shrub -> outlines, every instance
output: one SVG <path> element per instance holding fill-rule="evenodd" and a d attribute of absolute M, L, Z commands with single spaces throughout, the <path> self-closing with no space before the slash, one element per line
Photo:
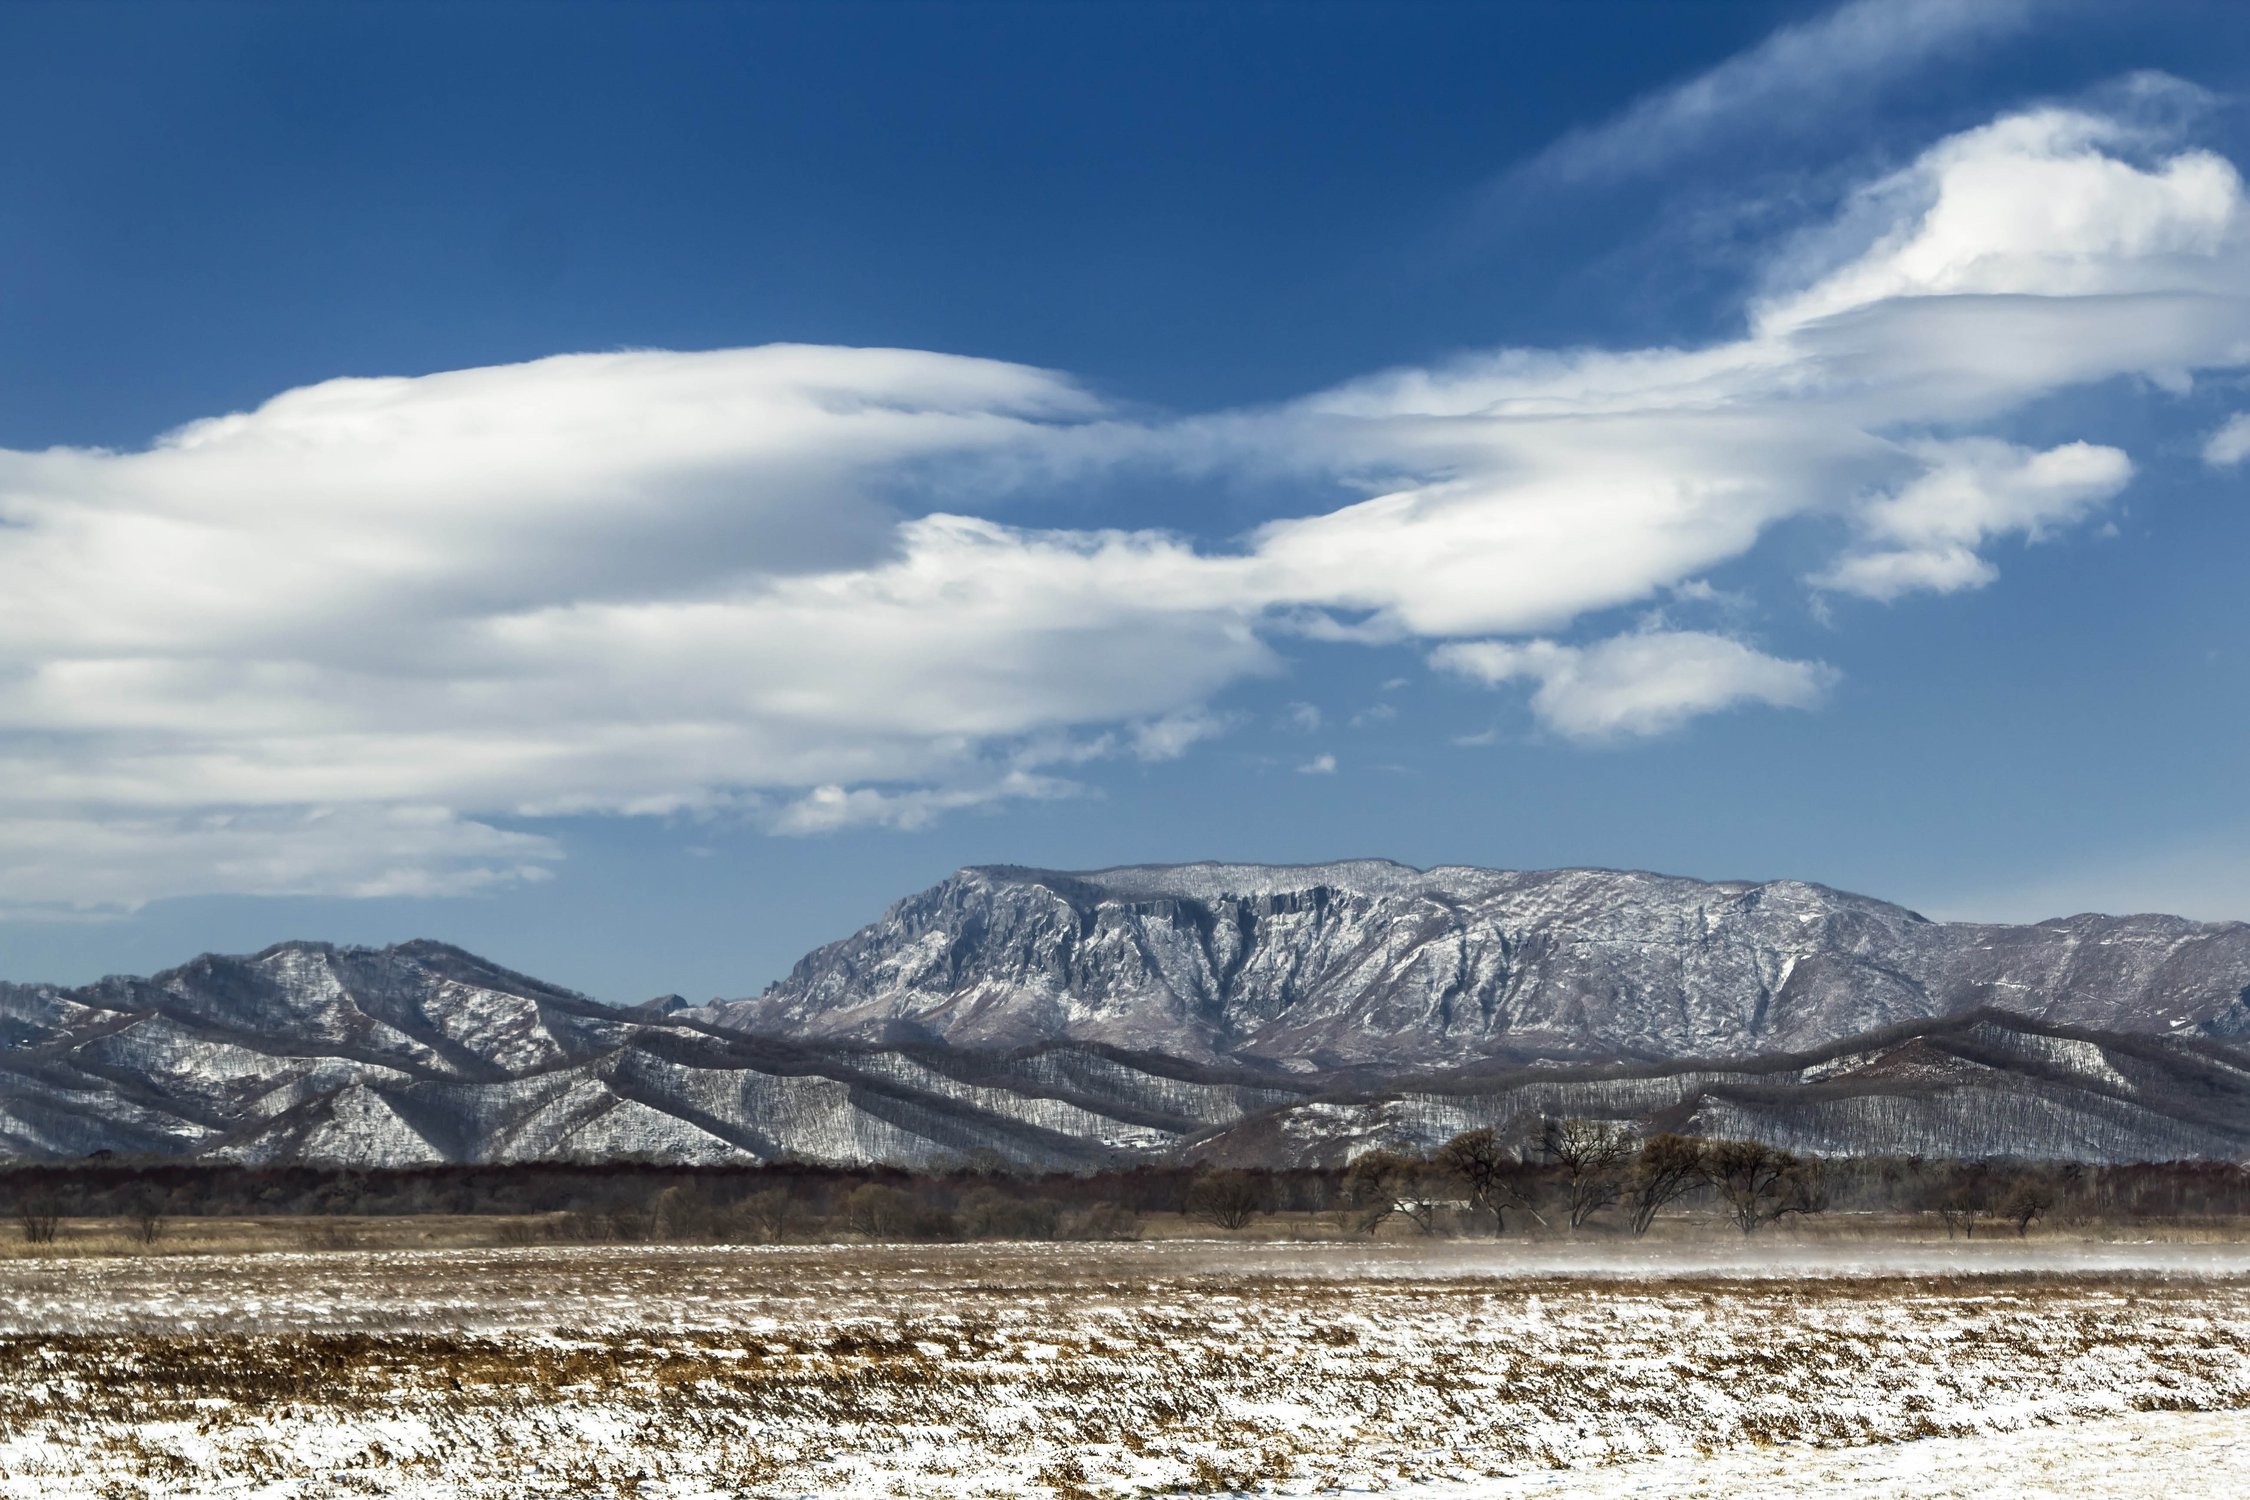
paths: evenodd
<path fill-rule="evenodd" d="M 1056 1237 L 1061 1217 L 1060 1206 L 1048 1199 L 1021 1199 L 988 1186 L 973 1189 L 963 1201 L 961 1213 L 964 1231 L 973 1238 L 1050 1240 Z"/>
<path fill-rule="evenodd" d="M 41 1194 L 27 1194 L 17 1199 L 15 1209 L 20 1233 L 25 1243 L 38 1245 L 51 1244 L 56 1239 L 60 1220 L 60 1211 L 51 1198 Z"/>
<path fill-rule="evenodd" d="M 754 1239 L 762 1243 L 776 1243 L 790 1236 L 804 1217 L 804 1210 L 787 1188 L 771 1188 L 749 1195 L 737 1206 L 735 1216 L 739 1225 Z"/>
<path fill-rule="evenodd" d="M 1062 1238 L 1080 1241 L 1132 1241 L 1141 1238 L 1141 1221 L 1138 1215 L 1119 1204 L 1098 1203 L 1083 1211 L 1065 1218 L 1059 1231 Z"/>
<path fill-rule="evenodd" d="M 1189 1185 L 1184 1198 L 1184 1206 L 1188 1215 L 1226 1231 L 1240 1230 L 1265 1210 L 1264 1194 L 1257 1179 L 1247 1172 L 1231 1169 L 1217 1169 L 1199 1174 Z"/>
<path fill-rule="evenodd" d="M 952 1215 L 927 1205 L 903 1190 L 878 1183 L 865 1183 L 853 1189 L 843 1201 L 842 1218 L 847 1229 L 871 1240 L 885 1241 L 950 1239 L 959 1237 L 959 1225 Z"/>

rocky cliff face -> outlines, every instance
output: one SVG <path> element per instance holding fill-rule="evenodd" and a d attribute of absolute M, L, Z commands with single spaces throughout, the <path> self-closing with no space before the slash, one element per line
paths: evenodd
<path fill-rule="evenodd" d="M 1799 882 L 1711 883 L 1642 873 L 1581 870 L 1514 872 L 1455 867 L 1418 871 L 1379 860 L 1300 867 L 1197 865 L 1070 873 L 1003 867 L 973 868 L 898 904 L 862 932 L 814 952 L 761 997 L 716 1007 L 713 1018 L 742 1029 L 810 1037 L 929 1041 L 997 1049 L 1068 1037 L 1204 1061 L 1239 1061 L 1311 1073 L 1367 1068 L 1411 1070 L 1491 1058 L 1604 1060 L 1747 1056 L 1815 1048 L 1875 1029 L 1990 1007 L 2110 1031 L 2234 1036 L 2250 1033 L 2250 927 L 2157 916 L 2082 916 L 2023 926 L 1933 923 L 1898 906 Z"/>

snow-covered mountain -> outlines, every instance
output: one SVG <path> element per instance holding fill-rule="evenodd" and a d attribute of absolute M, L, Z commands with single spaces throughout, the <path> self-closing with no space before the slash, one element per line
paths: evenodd
<path fill-rule="evenodd" d="M 1800 882 L 1707 882 L 1635 872 L 1428 869 L 1371 860 L 1300 867 L 1207 864 L 1070 873 L 1003 867 L 972 868 L 900 903 L 854 936 L 815 951 L 761 997 L 717 1007 L 713 1018 L 742 1029 L 805 1038 L 906 1039 L 994 1049 L 1069 1038 L 1185 1058 L 1324 1073 L 1342 1069 L 1414 1070 L 1490 1059 L 1650 1060 L 1742 1057 L 1815 1048 L 1882 1028 L 1988 1008 L 2120 1033 L 2250 1035 L 2250 924 L 2201 924 L 2170 916 L 2081 916 L 2022 926 L 1932 922 L 1898 906 Z"/>
<path fill-rule="evenodd" d="M 1857 1038 L 1807 1054 L 1720 1062 L 1625 1066 L 1531 1066 L 1401 1081 L 1392 1088 L 1295 1100 L 1201 1137 L 1189 1149 L 1196 1159 L 1235 1164 L 1334 1165 L 1375 1144 L 1426 1149 L 1481 1125 L 1529 1140 L 1540 1117 L 1592 1117 L 1628 1123 L 1640 1131 L 1761 1139 L 1804 1153 L 2121 1162 L 2190 1159 L 2242 1161 L 2250 1157 L 2250 1050 L 2198 1036 L 2143 1037 L 2047 1025 L 1995 1012 L 1978 1012 Z"/>
<path fill-rule="evenodd" d="M 2093 1160 L 2250 1156 L 2250 928 L 2159 917 L 2081 917 L 2021 927 L 1931 923 L 1898 907 L 1800 883 L 1712 884 L 1643 874 L 1413 869 L 1365 861 L 1303 868 L 1203 865 L 1072 874 L 1003 868 L 966 869 L 804 962 L 757 1000 L 612 1008 L 434 942 L 368 950 L 301 942 L 74 989 L 0 984 L 0 1155 L 63 1158 L 106 1152 L 387 1165 L 645 1155 L 686 1161 L 1005 1162 L 1062 1169 L 1175 1154 L 1278 1161 L 1328 1160 L 1361 1140 L 1436 1140 L 1463 1126 L 1560 1111 L 1774 1139 L 1807 1149 L 2080 1155 Z"/>
<path fill-rule="evenodd" d="M 685 1161 L 813 1160 L 921 1164 L 986 1157 L 1066 1169 L 1170 1150 L 1192 1136 L 1298 1095 L 1193 1067 L 1110 1057 L 1103 1049 L 1063 1045 L 1011 1057 L 828 1045 L 812 1048 L 730 1032 L 676 1001 L 616 1010 L 437 943 L 419 942 L 376 950 L 291 942 L 247 958 L 207 957 L 150 979 L 113 979 L 80 989 L 0 985 L 0 1154 L 52 1158 L 94 1154 L 189 1154 L 236 1161 L 318 1160 L 380 1165 L 646 1155 Z"/>

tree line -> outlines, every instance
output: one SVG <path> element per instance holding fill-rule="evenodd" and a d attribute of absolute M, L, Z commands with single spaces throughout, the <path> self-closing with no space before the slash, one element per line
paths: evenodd
<path fill-rule="evenodd" d="M 2045 1220 L 2082 1224 L 2222 1220 L 2250 1215 L 2250 1164 L 2189 1161 L 2124 1165 L 1882 1156 L 1807 1158 L 1759 1140 L 1641 1134 L 1613 1121 L 1547 1117 L 1512 1132 L 1486 1127 L 1463 1132 L 1431 1151 L 1381 1146 L 1355 1156 L 1334 1178 L 1335 1201 L 1365 1233 L 1397 1220 L 1424 1234 L 1531 1227 L 1571 1232 L 1602 1225 L 1641 1237 L 1668 1211 L 1713 1211 L 1746 1236 L 1780 1220 L 1831 1211 L 1928 1215 L 1952 1238 L 2009 1230 L 2020 1237 Z M 1221 1228 L 1241 1228 L 1274 1207 L 1275 1199 L 1254 1169 L 1208 1173 L 1189 1186 L 1185 1211 Z"/>
<path fill-rule="evenodd" d="M 1603 1120 L 1544 1119 L 1530 1143 L 1514 1142 L 1491 1126 L 1460 1133 L 1431 1152 L 1381 1147 L 1353 1157 L 1338 1181 L 1339 1198 L 1367 1233 L 1398 1217 L 1423 1234 L 1435 1234 L 1442 1224 L 1488 1226 L 1494 1234 L 1506 1232 L 1510 1215 L 1575 1232 L 1612 1215 L 1636 1236 L 1646 1233 L 1664 1209 L 1698 1194 L 1708 1195 L 1745 1236 L 1783 1217 L 1823 1212 L 1829 1204 L 1825 1165 L 1756 1140 L 1707 1140 L 1666 1133 L 1644 1139 L 1628 1127 Z M 1188 1208 L 1209 1218 L 1208 1201 L 1215 1196 L 1216 1174 L 1192 1188 Z M 1234 1200 L 1243 1197 L 1248 1174 L 1238 1174 Z"/>
<path fill-rule="evenodd" d="M 2081 1224 L 2222 1219 L 2250 1215 L 2250 1172 L 2235 1163 L 2175 1162 L 2123 1166 L 1878 1156 L 1809 1159 L 1760 1141 L 1641 1134 L 1611 1121 L 1553 1118 L 1465 1131 L 1431 1150 L 1381 1144 L 1335 1166 L 1276 1169 L 1164 1163 L 1072 1174 L 1015 1172 L 995 1159 L 970 1159 L 925 1171 L 798 1164 L 695 1166 L 631 1159 L 369 1169 L 313 1165 L 251 1166 L 160 1158 L 0 1164 L 0 1203 L 26 1243 L 52 1243 L 64 1219 L 113 1220 L 132 1241 L 155 1246 L 178 1220 L 199 1217 L 335 1219 L 443 1214 L 506 1216 L 502 1235 L 577 1241 L 666 1239 L 757 1242 L 850 1235 L 879 1240 L 1131 1238 L 1150 1215 L 1178 1215 L 1232 1233 L 1276 1217 L 1325 1215 L 1337 1229 L 1361 1233 L 1607 1232 L 1644 1235 L 1666 1214 L 1718 1215 L 1747 1235 L 1784 1219 L 1836 1211 L 1923 1215 L 1953 1236 L 2028 1231 L 2041 1222 Z"/>

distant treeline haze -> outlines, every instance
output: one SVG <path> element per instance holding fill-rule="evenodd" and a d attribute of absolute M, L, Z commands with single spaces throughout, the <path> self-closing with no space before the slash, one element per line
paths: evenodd
<path fill-rule="evenodd" d="M 2178 1162 L 2118 1166 L 1886 1157 L 1805 1159 L 1758 1141 L 1638 1135 L 1608 1122 L 1556 1118 L 1530 1134 L 1469 1130 L 1431 1152 L 1371 1149 L 1341 1167 L 1276 1170 L 1160 1165 L 1078 1174 L 1027 1175 L 975 1160 L 934 1173 L 783 1162 L 757 1166 L 692 1166 L 630 1159 L 369 1169 L 309 1165 L 249 1166 L 124 1158 L 0 1165 L 0 1198 L 24 1241 L 53 1241 L 63 1220 L 119 1220 L 132 1240 L 155 1247 L 175 1220 L 204 1217 L 385 1217 L 436 1214 L 502 1216 L 501 1238 L 536 1241 L 772 1243 L 848 1236 L 871 1240 L 1136 1238 L 1151 1217 L 1178 1216 L 1225 1233 L 1315 1223 L 1331 1233 L 1458 1235 L 1536 1232 L 1646 1233 L 1662 1219 L 1717 1216 L 1748 1235 L 1783 1218 L 1841 1212 L 1923 1215 L 1950 1234 L 2027 1233 L 2033 1226 L 2226 1219 L 2250 1214 L 2250 1169 L 2230 1163 Z"/>

